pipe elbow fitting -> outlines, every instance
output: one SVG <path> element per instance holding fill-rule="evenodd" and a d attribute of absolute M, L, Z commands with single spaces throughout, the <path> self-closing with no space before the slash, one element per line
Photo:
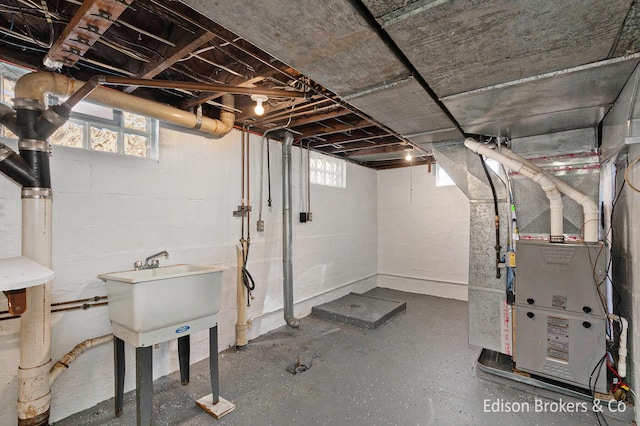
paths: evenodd
<path fill-rule="evenodd" d="M 15 98 L 22 98 L 35 99 L 42 102 L 45 93 L 51 92 L 61 96 L 69 96 L 74 92 L 73 87 L 73 80 L 62 75 L 46 71 L 39 71 L 23 75 L 17 81 L 15 87 Z"/>
<path fill-rule="evenodd" d="M 479 142 L 472 138 L 468 138 L 464 140 L 464 145 L 471 150 L 476 153 L 478 153 L 478 148 L 483 145 L 479 143 Z"/>
<path fill-rule="evenodd" d="M 300 319 L 293 316 L 285 316 L 285 320 L 288 326 L 289 326 L 293 328 L 299 328 L 300 324 Z"/>

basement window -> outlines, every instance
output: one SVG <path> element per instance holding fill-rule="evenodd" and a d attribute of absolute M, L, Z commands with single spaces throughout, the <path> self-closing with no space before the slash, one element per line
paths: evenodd
<path fill-rule="evenodd" d="M 93 151 L 100 151 L 129 156 L 154 159 L 158 159 L 158 121 L 144 116 L 82 101 L 74 107 L 70 119 L 57 130 L 48 140 L 52 145 L 56 145 Z M 3 103 L 12 106 L 16 81 L 22 75 L 29 71 L 0 62 L 0 89 Z M 5 127 L 1 126 L 0 137 L 11 139 L 17 139 L 16 135 Z M 48 106 L 60 103 L 65 99 L 47 95 Z"/>
<path fill-rule="evenodd" d="M 346 188 L 346 163 L 344 160 L 323 155 L 311 150 L 309 162 L 310 181 L 314 184 L 340 188 Z"/>

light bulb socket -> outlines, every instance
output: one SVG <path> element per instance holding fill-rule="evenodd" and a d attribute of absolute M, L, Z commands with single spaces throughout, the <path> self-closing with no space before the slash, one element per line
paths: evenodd
<path fill-rule="evenodd" d="M 411 148 L 405 148 L 406 155 L 405 157 L 406 161 L 411 161 L 413 157 L 412 156 L 413 150 L 412 146 Z"/>
<path fill-rule="evenodd" d="M 257 115 L 261 115 L 265 112 L 264 108 L 262 104 L 268 100 L 268 96 L 264 95 L 257 94 L 253 94 L 252 96 L 251 94 L 251 99 L 256 102 L 256 107 L 255 105 L 254 111 Z"/>

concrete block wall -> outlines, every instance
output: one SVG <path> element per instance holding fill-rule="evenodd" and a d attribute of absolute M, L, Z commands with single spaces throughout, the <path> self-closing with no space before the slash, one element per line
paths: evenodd
<path fill-rule="evenodd" d="M 240 237 L 240 219 L 231 215 L 240 203 L 240 135 L 237 130 L 222 139 L 213 139 L 172 127 L 161 126 L 159 162 L 53 146 L 52 177 L 54 194 L 53 227 L 53 303 L 106 294 L 106 285 L 95 277 L 100 273 L 131 269 L 134 262 L 160 250 L 168 250 L 170 259 L 161 259 L 161 264 L 192 263 L 213 264 L 230 268 L 223 275 L 222 307 L 219 317 L 219 343 L 221 351 L 235 344 L 236 296 L 236 245 Z M 293 148 L 294 201 L 293 252 L 295 314 L 300 318 L 308 315 L 313 305 L 325 302 L 352 291 L 366 291 L 376 285 L 377 259 L 377 192 L 375 171 L 351 164 L 347 164 L 347 189 L 338 189 L 311 185 L 313 222 L 302 224 L 297 222 L 299 199 L 298 172 L 300 149 Z M 247 315 L 255 321 L 249 333 L 250 339 L 282 325 L 282 253 L 281 144 L 271 142 L 270 147 L 273 207 L 263 207 L 264 232 L 258 234 L 256 227 L 259 205 L 259 137 L 252 135 L 251 140 L 251 243 L 248 267 L 256 282 L 255 298 Z M 93 349 L 80 356 L 53 386 L 51 421 L 58 420 L 113 396 L 113 367 L 112 346 L 108 344 Z M 107 307 L 52 314 L 52 358 L 54 362 L 83 340 L 111 332 Z M 0 321 L 0 405 L 0 425 L 17 425 L 16 402 L 18 397 L 19 319 Z M 5 178 L 0 178 L 0 257 L 20 256 L 20 189 Z M 158 344 L 154 350 L 154 379 L 178 369 L 176 341 Z M 192 335 L 191 361 L 195 362 L 208 356 L 207 332 Z M 134 349 L 126 345 L 127 367 L 125 391 L 135 387 Z"/>
<path fill-rule="evenodd" d="M 379 171 L 377 184 L 378 192 L 378 286 L 462 300 L 467 300 L 470 212 L 469 202 L 457 186 L 436 187 L 435 168 L 429 174 L 427 166 L 411 167 Z"/>

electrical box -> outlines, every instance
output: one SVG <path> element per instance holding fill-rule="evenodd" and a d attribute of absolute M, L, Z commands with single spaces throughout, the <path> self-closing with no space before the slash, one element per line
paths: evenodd
<path fill-rule="evenodd" d="M 518 241 L 518 266 L 515 290 L 516 294 L 516 366 L 521 370 L 587 389 L 591 378 L 591 386 L 595 385 L 597 391 L 607 393 L 606 361 L 596 368 L 606 352 L 606 310 L 604 306 L 605 278 L 605 252 L 601 243 L 593 244 L 576 243 L 556 244 L 539 241 Z"/>

